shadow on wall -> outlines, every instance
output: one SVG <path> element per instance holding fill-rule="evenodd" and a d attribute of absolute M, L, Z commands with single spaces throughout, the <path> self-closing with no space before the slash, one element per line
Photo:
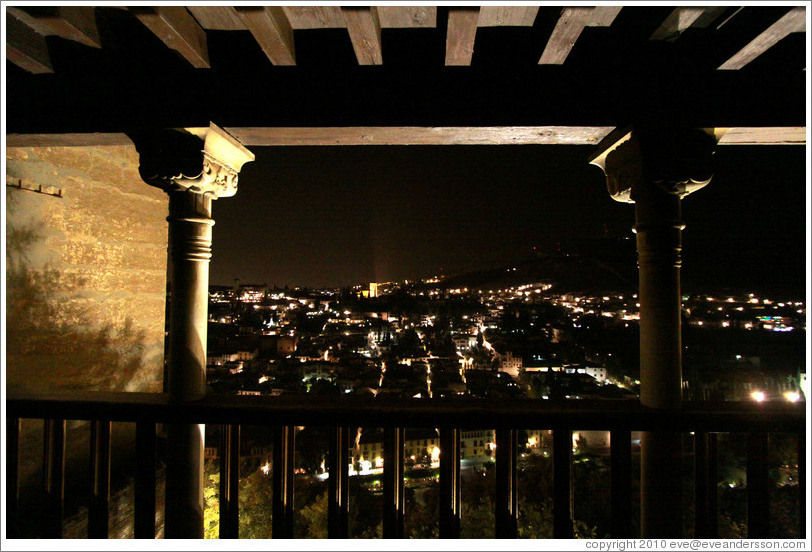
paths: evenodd
<path fill-rule="evenodd" d="M 152 383 L 155 359 L 148 356 L 145 331 L 136 327 L 129 316 L 123 324 L 99 323 L 92 310 L 81 301 L 58 292 L 64 288 L 61 271 L 47 263 L 40 267 L 34 267 L 29 255 L 43 240 L 41 225 L 35 220 L 27 220 L 14 216 L 20 208 L 20 195 L 27 192 L 7 188 L 7 247 L 6 252 L 7 316 L 7 383 L 9 391 L 48 391 L 57 389 L 123 391 L 146 388 Z"/>
<path fill-rule="evenodd" d="M 56 390 L 99 391 L 128 391 L 160 388 L 161 371 L 154 369 L 163 361 L 148 343 L 146 331 L 138 327 L 130 316 L 118 324 L 100 319 L 93 302 L 82 296 L 87 283 L 83 278 L 70 282 L 62 269 L 49 260 L 55 246 L 47 243 L 48 227 L 32 206 L 38 201 L 61 201 L 7 187 L 6 306 L 6 362 L 7 388 L 9 392 L 46 392 Z M 66 437 L 65 514 L 65 537 L 86 537 L 88 488 L 90 483 L 89 464 L 89 424 L 69 420 Z M 28 538 L 38 538 L 44 524 L 42 502 L 42 421 L 23 420 L 20 451 L 20 513 L 22 535 Z M 111 536 L 132 536 L 132 488 L 131 477 L 135 464 L 133 424 L 116 424 L 113 437 Z"/>

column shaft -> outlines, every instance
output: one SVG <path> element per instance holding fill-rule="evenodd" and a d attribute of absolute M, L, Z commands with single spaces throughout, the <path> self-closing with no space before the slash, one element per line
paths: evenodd
<path fill-rule="evenodd" d="M 682 374 L 681 361 L 681 308 L 680 275 L 681 233 L 683 226 L 680 219 L 680 199 L 678 195 L 655 190 L 651 190 L 636 197 L 635 206 L 639 276 L 640 330 L 640 359 L 641 403 L 652 408 L 679 408 L 681 401 Z"/>
<path fill-rule="evenodd" d="M 681 383 L 680 262 L 681 242 L 680 197 L 652 186 L 635 196 L 635 205 L 639 276 L 640 330 L 640 359 L 641 403 L 646 406 L 661 409 L 678 409 L 681 401 Z M 677 538 L 682 536 L 681 434 L 658 430 L 643 433 L 641 443 L 641 532 L 644 537 Z"/>
<path fill-rule="evenodd" d="M 169 195 L 169 223 L 171 291 L 170 309 L 168 393 L 175 400 L 197 400 L 206 395 L 206 353 L 209 269 L 213 221 L 211 217 L 211 196 L 183 191 L 171 191 Z"/>
<path fill-rule="evenodd" d="M 170 274 L 171 282 L 168 376 L 167 391 L 172 400 L 180 402 L 204 398 L 206 390 L 206 353 L 209 265 L 213 221 L 211 217 L 211 197 L 204 194 L 182 191 L 171 191 L 169 205 Z M 204 425 L 170 424 L 168 428 L 166 502 L 166 538 L 203 538 L 203 491 Z"/>

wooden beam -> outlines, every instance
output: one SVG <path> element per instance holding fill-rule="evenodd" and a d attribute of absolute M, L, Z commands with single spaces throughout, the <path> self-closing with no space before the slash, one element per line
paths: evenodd
<path fill-rule="evenodd" d="M 614 127 L 562 126 L 540 126 L 524 127 L 506 126 L 502 127 L 225 127 L 226 131 L 247 146 L 422 145 L 596 145 L 612 131 Z M 132 145 L 130 138 L 120 133 L 67 133 L 63 134 L 6 134 L 6 147 L 76 147 L 87 146 Z M 715 129 L 721 145 L 804 145 L 806 141 L 806 127 L 734 127 Z"/>
<path fill-rule="evenodd" d="M 593 7 L 593 12 L 587 26 L 596 27 L 608 27 L 612 24 L 622 8 L 617 6 L 599 6 L 594 8 Z"/>
<path fill-rule="evenodd" d="M 578 7 L 564 8 L 539 60 L 539 64 L 546 64 L 559 65 L 564 63 L 584 28 L 588 26 L 593 27 L 605 27 L 610 26 L 622 8 L 610 6 L 600 6 L 598 7 Z"/>
<path fill-rule="evenodd" d="M 378 6 L 377 9 L 380 22 L 381 28 L 436 28 L 437 11 L 436 7 L 428 6 Z"/>
<path fill-rule="evenodd" d="M 268 58 L 274 65 L 289 66 L 296 65 L 293 30 L 281 6 L 239 6 L 235 8 L 244 25 L 252 34 Z"/>
<path fill-rule="evenodd" d="M 677 39 L 681 34 L 695 23 L 707 8 L 701 7 L 695 7 L 683 6 L 675 8 L 649 38 L 649 40 L 659 40 L 672 41 Z"/>
<path fill-rule="evenodd" d="M 97 48 L 101 47 L 100 40 L 95 18 L 94 8 L 90 6 L 66 6 L 50 7 L 32 6 L 23 8 L 17 7 L 8 7 L 8 11 L 13 14 L 19 19 L 38 33 L 44 36 L 56 36 Z"/>
<path fill-rule="evenodd" d="M 724 132 L 718 140 L 719 145 L 806 145 L 806 127 L 737 127 L 728 129 L 715 129 Z"/>
<path fill-rule="evenodd" d="M 586 127 L 547 126 L 543 127 L 263 127 L 227 127 L 227 131 L 246 146 L 281 146 L 390 145 L 519 145 L 532 144 L 597 145 L 614 127 Z"/>
<path fill-rule="evenodd" d="M 703 29 L 710 27 L 720 16 L 726 12 L 728 8 L 725 5 L 720 7 L 705 7 L 702 14 L 699 17 L 692 25 L 691 27 Z M 731 17 L 736 14 L 734 12 Z"/>
<path fill-rule="evenodd" d="M 237 30 L 246 30 L 246 27 L 242 20 L 232 6 L 188 6 L 187 9 L 204 29 L 211 30 L 224 30 L 228 31 Z"/>
<path fill-rule="evenodd" d="M 340 6 L 315 6 L 311 7 L 293 6 L 284 6 L 284 10 L 291 24 L 294 29 L 312 29 L 335 28 L 342 28 L 346 27 L 346 22 Z"/>
<path fill-rule="evenodd" d="M 54 72 L 45 38 L 21 21 L 11 13 L 6 13 L 6 55 L 7 59 L 24 70 L 35 74 L 50 73 Z"/>
<path fill-rule="evenodd" d="M 376 7 L 341 7 L 350 37 L 359 65 L 382 65 L 381 31 L 381 27 Z"/>
<path fill-rule="evenodd" d="M 718 67 L 719 70 L 737 70 L 742 68 L 776 44 L 791 33 L 796 32 L 806 32 L 806 9 L 802 7 L 795 7 L 763 32 L 728 60 Z"/>
<path fill-rule="evenodd" d="M 682 6 L 674 9 L 660 26 L 650 37 L 649 40 L 657 40 L 674 41 L 684 32 L 689 28 L 699 28 L 703 29 L 708 27 L 722 15 L 726 11 L 727 7 L 696 7 Z"/>
<path fill-rule="evenodd" d="M 583 30 L 591 20 L 594 8 L 588 7 L 575 7 L 571 8 L 564 8 L 547 43 L 538 64 L 563 64 Z"/>
<path fill-rule="evenodd" d="M 120 133 L 60 133 L 56 134 L 6 134 L 6 147 L 73 147 L 96 146 L 112 146 L 133 145 L 132 141 L 126 134 Z"/>
<path fill-rule="evenodd" d="M 445 66 L 467 66 L 471 64 L 479 13 L 479 7 L 454 8 L 449 7 L 448 18 Z"/>
<path fill-rule="evenodd" d="M 504 6 L 481 6 L 478 22 L 478 27 L 509 26 L 532 26 L 538 13 L 539 7 L 535 6 L 512 7 Z"/>
<path fill-rule="evenodd" d="M 210 68 L 205 31 L 185 8 L 180 6 L 165 6 L 145 7 L 128 7 L 135 16 L 167 46 L 176 51 L 193 66 L 197 68 Z"/>

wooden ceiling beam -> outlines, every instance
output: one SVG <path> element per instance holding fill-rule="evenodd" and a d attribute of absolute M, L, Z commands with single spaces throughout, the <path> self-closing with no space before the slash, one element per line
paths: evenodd
<path fill-rule="evenodd" d="M 410 145 L 595 145 L 612 131 L 614 127 L 553 126 L 513 127 L 226 127 L 226 131 L 247 146 L 307 146 Z M 7 134 L 6 147 L 69 147 L 107 145 L 129 145 L 133 142 L 123 133 L 45 133 L 41 134 Z M 734 127 L 716 129 L 720 146 L 760 145 L 806 145 L 806 127 Z"/>
<path fill-rule="evenodd" d="M 23 22 L 9 11 L 6 15 L 6 59 L 24 70 L 35 74 L 50 73 L 54 72 L 45 38 Z"/>
<path fill-rule="evenodd" d="M 705 7 L 702 13 L 691 26 L 694 28 L 704 29 L 709 27 L 713 24 L 728 10 L 728 6 L 723 6 L 719 7 Z M 731 16 L 735 15 L 735 11 Z"/>
<path fill-rule="evenodd" d="M 721 70 L 737 70 L 742 68 L 758 57 L 791 33 L 806 31 L 806 7 L 795 7 L 754 39 L 734 55 L 717 68 Z"/>
<path fill-rule="evenodd" d="M 381 28 L 377 7 L 372 7 L 341 7 L 342 12 L 353 47 L 359 65 L 382 65 Z"/>
<path fill-rule="evenodd" d="M 101 45 L 93 6 L 63 6 L 51 7 L 31 6 L 29 7 L 8 7 L 7 10 L 39 34 L 46 36 L 56 36 L 92 47 L 99 48 Z"/>
<path fill-rule="evenodd" d="M 658 40 L 673 41 L 680 37 L 688 28 L 699 28 L 703 29 L 708 27 L 722 15 L 726 11 L 727 7 L 702 7 L 682 6 L 674 9 L 658 28 L 654 32 L 648 40 Z"/>
<path fill-rule="evenodd" d="M 476 32 L 480 11 L 479 7 L 466 7 L 454 8 L 450 7 L 448 13 L 445 66 L 470 66 L 473 53 Z"/>
<path fill-rule="evenodd" d="M 478 22 L 478 27 L 509 26 L 532 26 L 538 13 L 539 7 L 535 6 L 512 7 L 504 6 L 481 6 Z"/>
<path fill-rule="evenodd" d="M 564 8 L 539 60 L 539 64 L 559 65 L 563 64 L 580 36 L 585 27 L 606 27 L 610 26 L 621 10 L 621 7 L 605 6 L 597 7 L 576 7 Z"/>
<path fill-rule="evenodd" d="M 283 66 L 289 66 L 296 65 L 293 30 L 283 9 L 279 6 L 236 6 L 236 10 L 244 25 L 252 34 L 268 58 L 274 65 Z"/>
<path fill-rule="evenodd" d="M 291 24 L 294 29 L 312 29 L 335 28 L 346 28 L 346 23 L 340 7 L 338 6 L 284 6 L 283 8 Z"/>
<path fill-rule="evenodd" d="M 623 7 L 613 6 L 599 6 L 593 8 L 592 16 L 589 19 L 587 26 L 594 27 L 607 27 L 611 25 Z"/>
<path fill-rule="evenodd" d="M 193 66 L 197 68 L 210 68 L 205 31 L 185 8 L 181 6 L 166 6 L 146 7 L 138 6 L 129 8 L 136 18 L 140 21 L 168 47 L 176 51 Z"/>
<path fill-rule="evenodd" d="M 377 9 L 381 27 L 382 29 L 389 28 L 436 28 L 437 8 L 432 6 L 378 6 Z"/>
<path fill-rule="evenodd" d="M 564 145 L 597 145 L 614 127 L 547 126 L 539 127 L 534 126 L 524 127 L 505 127 L 229 127 L 225 129 L 242 143 L 248 146 L 307 146 L 406 145 L 525 145 L 529 144 Z"/>
<path fill-rule="evenodd" d="M 677 39 L 684 31 L 693 26 L 708 8 L 702 7 L 681 6 L 674 9 L 658 28 L 652 34 L 648 40 L 659 40 L 672 41 Z"/>
<path fill-rule="evenodd" d="M 591 20 L 594 8 L 588 7 L 573 7 L 563 9 L 540 58 L 539 64 L 563 64 L 568 56 L 583 30 Z"/>
<path fill-rule="evenodd" d="M 716 129 L 718 134 L 722 134 L 717 144 L 724 145 L 806 145 L 806 127 L 735 127 L 727 129 Z"/>
<path fill-rule="evenodd" d="M 238 30 L 246 30 L 246 26 L 233 6 L 188 6 L 187 9 L 204 29 L 211 30 L 223 30 L 227 31 Z"/>

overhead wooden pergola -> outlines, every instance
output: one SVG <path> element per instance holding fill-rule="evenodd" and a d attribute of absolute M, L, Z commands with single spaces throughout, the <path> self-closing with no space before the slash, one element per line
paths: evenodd
<path fill-rule="evenodd" d="M 789 144 L 805 142 L 804 99 L 806 10 L 799 6 L 754 7 L 510 6 L 453 7 L 407 6 L 300 6 L 14 7 L 7 7 L 8 145 L 126 143 L 125 132 L 148 121 L 176 127 L 203 126 L 211 119 L 248 145 L 596 144 L 617 126 L 666 113 L 696 126 L 730 129 L 719 144 Z"/>

